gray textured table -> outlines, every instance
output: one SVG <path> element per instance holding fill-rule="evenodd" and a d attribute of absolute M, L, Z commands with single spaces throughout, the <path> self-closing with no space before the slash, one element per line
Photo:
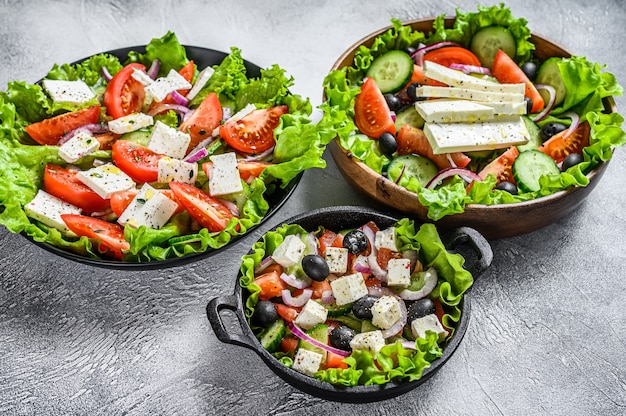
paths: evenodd
<path fill-rule="evenodd" d="M 495 255 L 492 267 L 476 282 L 470 327 L 462 345 L 442 371 L 415 390 L 396 399 L 365 405 L 338 404 L 309 396 L 285 384 L 250 350 L 220 343 L 209 326 L 204 309 L 210 297 L 233 292 L 239 258 L 265 229 L 295 214 L 323 206 L 346 204 L 369 204 L 344 184 L 329 155 L 327 169 L 307 172 L 292 198 L 270 221 L 226 251 L 206 261 L 162 271 L 119 272 L 83 266 L 52 255 L 1 228 L 0 233 L 0 414 L 181 415 L 211 414 L 290 415 L 338 414 L 349 415 L 415 414 L 426 415 L 617 415 L 626 413 L 626 293 L 624 235 L 626 228 L 626 153 L 619 151 L 590 199 L 571 216 L 533 234 L 492 242 Z M 242 49 L 244 58 L 265 67 L 278 62 L 296 78 L 294 92 L 310 97 L 316 106 L 321 100 L 321 81 L 339 54 L 349 45 L 395 18 L 406 19 L 451 13 L 458 4 L 464 11 L 474 10 L 478 2 L 399 1 L 169 1 L 8 1 L 0 3 L 0 86 L 15 78 L 35 82 L 55 63 L 70 62 L 96 52 L 144 43 L 173 29 L 182 43 L 227 51 L 233 45 Z M 532 30 L 605 65 L 625 84 L 624 53 L 626 5 L 619 1 L 529 1 L 508 3 L 515 15 L 526 17 Z M 625 109 L 626 101 L 619 97 L 616 105 Z"/>

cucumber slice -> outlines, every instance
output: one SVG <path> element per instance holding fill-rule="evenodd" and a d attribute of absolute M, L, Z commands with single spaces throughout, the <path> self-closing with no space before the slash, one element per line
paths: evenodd
<path fill-rule="evenodd" d="M 387 171 L 388 178 L 402 186 L 408 185 L 410 178 L 416 178 L 422 187 L 426 186 L 428 183 L 439 171 L 435 164 L 429 159 L 425 157 L 413 154 L 409 154 L 396 157 L 390 162 Z"/>
<path fill-rule="evenodd" d="M 561 104 L 564 100 L 567 92 L 561 76 L 558 64 L 562 59 L 558 57 L 551 57 L 542 63 L 539 67 L 535 81 L 536 84 L 544 84 L 552 86 L 556 92 L 556 97 L 555 106 Z M 544 89 L 540 89 L 539 92 L 542 96 L 545 102 L 547 103 L 549 98 L 547 93 Z"/>
<path fill-rule="evenodd" d="M 539 179 L 542 175 L 559 174 L 560 170 L 554 160 L 546 154 L 538 150 L 526 150 L 518 155 L 512 166 L 512 170 L 513 176 L 517 183 L 519 189 L 525 192 L 530 192 L 540 190 Z"/>
<path fill-rule="evenodd" d="M 542 145 L 542 140 L 540 134 L 540 130 L 538 126 L 528 117 L 522 115 L 522 118 L 529 134 L 530 139 L 526 144 L 517 146 L 518 150 L 520 153 L 527 150 L 536 149 Z"/>
<path fill-rule="evenodd" d="M 260 343 L 267 351 L 272 352 L 276 351 L 279 347 L 282 340 L 286 333 L 286 326 L 285 321 L 281 319 L 277 319 L 273 324 L 264 331 L 260 339 Z"/>
<path fill-rule="evenodd" d="M 425 122 L 421 115 L 418 112 L 414 105 L 410 105 L 396 114 L 396 120 L 395 122 L 396 130 L 399 131 L 403 125 L 408 124 L 420 129 L 424 126 Z"/>
<path fill-rule="evenodd" d="M 338 305 L 335 303 L 331 303 L 333 304 L 327 304 L 323 305 L 328 312 L 328 317 L 337 317 L 342 316 L 347 314 L 351 311 L 352 307 L 351 303 L 343 305 Z"/>
<path fill-rule="evenodd" d="M 483 66 L 491 68 L 498 50 L 501 49 L 510 57 L 515 57 L 516 53 L 516 42 L 514 37 L 510 31 L 505 27 L 501 26 L 489 26 L 478 31 L 472 38 L 470 44 L 470 50 L 476 55 Z"/>
<path fill-rule="evenodd" d="M 414 67 L 414 63 L 410 56 L 406 52 L 399 50 L 391 50 L 374 59 L 366 73 L 366 77 L 372 77 L 383 94 L 388 93 L 394 93 L 402 89 L 409 81 L 413 75 Z"/>
<path fill-rule="evenodd" d="M 351 314 L 344 314 L 346 315 L 337 316 L 333 317 L 333 320 L 341 323 L 346 326 L 347 326 L 352 329 L 360 332 L 361 328 L 361 320 L 355 317 Z"/>
<path fill-rule="evenodd" d="M 328 325 L 324 324 L 319 324 L 305 332 L 310 337 L 326 345 L 329 345 L 329 329 Z M 322 354 L 325 360 L 326 355 L 326 351 L 308 342 L 301 339 L 298 344 L 298 348 L 302 348 L 304 349 Z"/>

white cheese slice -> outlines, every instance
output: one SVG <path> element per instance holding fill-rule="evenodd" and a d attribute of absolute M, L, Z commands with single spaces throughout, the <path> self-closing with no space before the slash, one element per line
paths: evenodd
<path fill-rule="evenodd" d="M 414 337 L 419 338 L 426 338 L 426 331 L 431 331 L 436 333 L 440 342 L 443 341 L 448 334 L 448 331 L 443 327 L 438 318 L 435 314 L 431 314 L 418 318 L 412 321 L 410 326 Z"/>
<path fill-rule="evenodd" d="M 515 115 L 527 115 L 527 104 L 524 100 L 523 102 L 512 103 L 506 102 L 480 102 L 481 105 L 488 106 L 494 109 L 496 117 L 500 116 Z"/>
<path fill-rule="evenodd" d="M 293 235 L 287 235 L 282 242 L 274 251 L 272 255 L 273 260 L 285 268 L 290 267 L 300 262 L 306 250 L 306 245 L 299 236 Z"/>
<path fill-rule="evenodd" d="M 50 227 L 55 228 L 65 234 L 74 235 L 65 224 L 61 217 L 62 214 L 81 214 L 81 209 L 39 189 L 36 196 L 28 203 L 24 206 L 24 210 L 27 216 L 36 220 Z"/>
<path fill-rule="evenodd" d="M 319 303 L 311 299 L 309 299 L 300 312 L 294 321 L 295 324 L 304 329 L 310 329 L 317 325 L 325 322 L 327 318 L 328 313 L 328 309 L 327 309 Z"/>
<path fill-rule="evenodd" d="M 86 171 L 77 172 L 76 177 L 82 182 L 97 193 L 102 199 L 109 199 L 112 193 L 129 190 L 135 186 L 134 181 L 120 169 L 111 163 L 107 163 L 93 168 Z"/>
<path fill-rule="evenodd" d="M 493 107 L 485 105 L 481 103 L 467 100 L 443 99 L 437 99 L 435 100 L 418 101 L 414 104 L 417 111 L 427 123 L 449 123 L 468 122 L 485 121 L 495 119 L 495 111 Z"/>
<path fill-rule="evenodd" d="M 197 76 L 195 81 L 192 87 L 186 96 L 187 99 L 192 100 L 199 93 L 209 80 L 215 71 L 212 67 L 208 66 L 201 71 Z"/>
<path fill-rule="evenodd" d="M 376 330 L 368 332 L 357 333 L 350 342 L 350 345 L 353 350 L 363 350 L 368 351 L 375 354 L 386 345 L 385 340 L 380 330 Z"/>
<path fill-rule="evenodd" d="M 472 123 L 453 123 L 449 124 L 425 123 L 424 132 L 435 154 L 440 154 L 470 151 L 491 150 L 524 144 L 528 142 L 530 137 L 525 124 L 521 117 L 516 120 L 495 121 Z"/>
<path fill-rule="evenodd" d="M 141 112 L 139 113 L 134 113 L 111 120 L 107 123 L 110 131 L 116 134 L 123 134 L 138 130 L 152 125 L 154 121 L 152 116 Z"/>
<path fill-rule="evenodd" d="M 198 163 L 190 163 L 185 161 L 164 156 L 158 162 L 158 182 L 163 183 L 168 183 L 173 181 L 186 183 L 190 184 L 194 184 L 197 178 L 198 172 Z"/>
<path fill-rule="evenodd" d="M 377 249 L 384 248 L 388 249 L 392 251 L 398 251 L 397 246 L 395 227 L 390 227 L 383 230 L 377 231 L 375 235 L 375 240 L 374 244 Z"/>
<path fill-rule="evenodd" d="M 176 90 L 185 89 L 190 89 L 192 86 L 186 79 L 175 70 L 171 69 L 166 77 L 159 78 L 145 87 L 146 92 L 150 94 L 156 101 L 162 101 L 170 93 Z"/>
<path fill-rule="evenodd" d="M 410 285 L 411 281 L 411 263 L 409 259 L 402 258 L 400 259 L 391 259 L 388 261 L 387 272 L 387 286 L 398 286 L 405 287 Z"/>
<path fill-rule="evenodd" d="M 85 132 L 78 132 L 66 142 L 60 146 L 58 152 L 59 156 L 69 163 L 74 163 L 84 156 L 92 153 L 99 148 L 100 144 L 93 136 Z"/>
<path fill-rule="evenodd" d="M 424 74 L 427 77 L 444 83 L 450 86 L 478 90 L 486 92 L 521 94 L 525 94 L 525 86 L 523 83 L 509 84 L 502 84 L 475 77 L 431 61 L 425 61 L 423 66 Z"/>
<path fill-rule="evenodd" d="M 72 81 L 43 79 L 42 83 L 43 87 L 50 96 L 54 102 L 83 103 L 92 100 L 96 95 L 84 81 L 80 80 Z"/>
<path fill-rule="evenodd" d="M 420 97 L 435 98 L 454 98 L 488 102 L 502 102 L 517 103 L 524 102 L 524 94 L 516 94 L 500 92 L 482 91 L 473 89 L 454 87 L 432 86 L 422 86 L 417 88 L 416 89 L 416 95 Z"/>
<path fill-rule="evenodd" d="M 363 275 L 359 272 L 353 274 L 342 276 L 330 282 L 331 288 L 337 305 L 343 305 L 351 303 L 368 294 L 368 290 L 364 280 Z"/>
<path fill-rule="evenodd" d="M 209 181 L 209 192 L 211 196 L 217 196 L 230 194 L 243 191 L 243 187 L 237 166 L 237 160 L 235 152 L 229 152 L 224 154 L 214 155 L 209 158 L 213 163 L 211 174 Z"/>
<path fill-rule="evenodd" d="M 349 253 L 348 249 L 339 247 L 327 247 L 325 250 L 325 260 L 329 268 L 329 273 L 339 274 L 343 274 L 347 272 Z"/>
<path fill-rule="evenodd" d="M 401 315 L 401 310 L 399 302 L 397 298 L 393 296 L 386 295 L 379 298 L 371 307 L 372 317 L 372 324 L 381 329 L 388 329 L 400 319 Z"/>
<path fill-rule="evenodd" d="M 145 226 L 149 228 L 158 229 L 162 228 L 169 220 L 177 209 L 178 204 L 158 190 L 146 183 L 142 187 L 139 192 L 123 212 L 118 219 L 118 223 L 122 225 L 128 224 L 134 227 Z"/>
<path fill-rule="evenodd" d="M 133 68 L 133 72 L 131 76 L 136 80 L 143 84 L 145 86 L 147 86 L 153 83 L 154 81 L 147 73 L 143 71 L 136 68 Z"/>
<path fill-rule="evenodd" d="M 309 350 L 303 348 L 299 348 L 294 358 L 292 369 L 312 377 L 319 369 L 323 359 L 323 355 L 317 352 Z"/>
<path fill-rule="evenodd" d="M 191 138 L 189 134 L 168 126 L 160 121 L 157 121 L 154 125 L 149 139 L 148 148 L 157 153 L 166 155 L 178 159 L 183 159 L 186 154 Z"/>

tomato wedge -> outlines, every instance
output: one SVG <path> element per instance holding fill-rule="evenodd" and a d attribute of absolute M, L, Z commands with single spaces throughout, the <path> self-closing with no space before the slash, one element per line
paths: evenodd
<path fill-rule="evenodd" d="M 356 96 L 355 103 L 355 121 L 356 125 L 361 132 L 369 137 L 376 139 L 386 132 L 396 135 L 396 128 L 388 105 L 383 95 L 373 79 L 368 77 L 361 88 L 361 92 Z"/>
<path fill-rule="evenodd" d="M 565 130 L 555 135 L 546 141 L 537 149 L 549 155 L 558 163 L 562 162 L 566 156 L 572 153 L 577 153 L 582 154 L 582 148 L 589 146 L 590 127 L 588 122 L 581 123 L 570 135 L 567 130 Z"/>
<path fill-rule="evenodd" d="M 288 288 L 287 284 L 280 278 L 280 274 L 276 271 L 272 271 L 263 274 L 255 278 L 254 283 L 260 287 L 261 291 L 259 294 L 259 300 L 267 300 L 271 299 L 275 297 L 280 297 L 283 290 Z"/>
<path fill-rule="evenodd" d="M 411 79 L 403 89 L 406 89 L 410 85 L 414 83 L 418 83 L 422 85 L 441 86 L 446 86 L 446 84 L 440 82 L 429 78 L 425 76 L 423 67 L 416 64 L 414 67 L 414 71 Z"/>
<path fill-rule="evenodd" d="M 343 356 L 327 350 L 326 355 L 326 360 L 324 366 L 326 368 L 337 368 L 346 369 L 348 368 L 348 364 L 347 364 L 343 361 L 345 357 Z"/>
<path fill-rule="evenodd" d="M 299 312 L 297 309 L 293 308 L 281 303 L 275 302 L 274 305 L 276 308 L 278 315 L 284 320 L 289 323 L 293 321 L 298 316 Z"/>
<path fill-rule="evenodd" d="M 145 72 L 145 66 L 138 63 L 130 63 L 123 68 L 109 81 L 104 94 L 104 102 L 107 109 L 107 114 L 115 119 L 140 111 L 143 107 L 145 96 L 145 90 L 143 84 L 133 78 L 132 75 L 135 69 Z"/>
<path fill-rule="evenodd" d="M 113 144 L 112 153 L 112 159 L 115 165 L 132 178 L 136 182 L 141 183 L 150 182 L 154 182 L 158 180 L 158 162 L 164 155 L 159 154 L 146 147 L 140 145 L 126 140 L 118 140 Z"/>
<path fill-rule="evenodd" d="M 448 67 L 452 64 L 460 64 L 477 66 L 481 66 L 480 60 L 469 50 L 462 47 L 454 46 L 447 46 L 449 47 L 444 47 L 427 52 L 424 56 L 424 61 L 430 61 Z"/>
<path fill-rule="evenodd" d="M 180 204 L 186 209 L 190 216 L 202 226 L 213 232 L 218 232 L 224 230 L 231 219 L 236 218 L 228 208 L 210 195 L 191 185 L 179 182 L 171 182 L 170 187 Z M 239 229 L 239 223 L 236 228 Z"/>
<path fill-rule="evenodd" d="M 43 187 L 45 191 L 63 200 L 80 208 L 87 213 L 107 210 L 109 207 L 109 201 L 102 198 L 95 192 L 76 177 L 77 171 L 67 169 L 57 165 L 49 163 L 45 168 L 43 178 Z"/>
<path fill-rule="evenodd" d="M 62 214 L 61 217 L 69 229 L 79 236 L 83 236 L 101 241 L 98 247 L 99 252 L 110 256 L 121 261 L 124 252 L 130 248 L 130 244 L 124 239 L 124 231 L 122 227 L 115 223 L 111 223 L 92 217 L 75 214 Z"/>
<path fill-rule="evenodd" d="M 324 255 L 327 247 L 336 247 L 340 248 L 343 247 L 343 237 L 342 235 L 329 230 L 325 230 L 323 234 L 318 239 L 320 245 L 319 249 L 320 255 Z"/>
<path fill-rule="evenodd" d="M 193 111 L 189 117 L 182 122 L 179 128 L 182 131 L 190 134 L 191 140 L 187 150 L 189 152 L 205 139 L 211 136 L 213 130 L 219 127 L 222 117 L 222 108 L 218 97 L 216 93 L 212 92 L 205 98 L 197 108 Z"/>
<path fill-rule="evenodd" d="M 528 78 L 521 69 L 506 53 L 499 49 L 495 57 L 491 70 L 493 76 L 501 83 L 521 83 L 525 84 L 525 96 L 532 100 L 533 105 L 532 106 L 531 113 L 538 113 L 544 106 L 544 100 L 534 85 Z"/>
<path fill-rule="evenodd" d="M 295 336 L 290 334 L 291 335 L 287 335 L 281 339 L 280 348 L 281 351 L 285 353 L 294 353 L 297 348 L 299 344 L 299 340 L 300 339 Z"/>
<path fill-rule="evenodd" d="M 136 189 L 131 190 L 113 193 L 110 198 L 110 205 L 111 209 L 116 216 L 121 216 L 124 211 L 132 201 L 139 191 Z M 172 191 L 168 189 L 161 189 L 159 191 L 169 198 L 178 203 L 177 199 Z M 179 204 L 178 208 L 174 213 L 174 215 L 181 212 L 185 209 Z"/>
<path fill-rule="evenodd" d="M 484 180 L 489 174 L 493 174 L 496 177 L 497 181 L 496 185 L 502 182 L 510 182 L 515 184 L 516 182 L 513 177 L 512 168 L 513 163 L 519 154 L 519 152 L 516 146 L 512 146 L 490 163 L 477 174 Z"/>
<path fill-rule="evenodd" d="M 398 149 L 397 151 L 399 155 L 410 154 L 415 154 L 426 157 L 432 161 L 441 170 L 452 166 L 446 154 L 434 154 L 426 136 L 422 130 L 406 123 L 400 130 L 397 136 Z M 457 167 L 464 167 L 468 165 L 471 160 L 468 156 L 461 152 L 449 153 L 449 155 Z"/>
<path fill-rule="evenodd" d="M 51 118 L 40 121 L 29 125 L 25 127 L 26 131 L 33 140 L 42 145 L 56 145 L 65 134 L 79 127 L 89 124 L 97 123 L 100 112 L 100 106 L 98 105 L 72 112 L 64 113 Z"/>
<path fill-rule="evenodd" d="M 274 130 L 280 123 L 280 117 L 288 112 L 288 107 L 285 105 L 264 109 L 257 109 L 239 120 L 229 121 L 220 126 L 219 135 L 230 146 L 234 149 L 246 153 L 260 153 L 269 149 L 275 145 Z"/>

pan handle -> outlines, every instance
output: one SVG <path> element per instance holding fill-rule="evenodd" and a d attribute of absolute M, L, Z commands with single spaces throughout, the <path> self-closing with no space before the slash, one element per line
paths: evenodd
<path fill-rule="evenodd" d="M 219 296 L 210 300 L 206 308 L 207 316 L 210 323 L 218 339 L 223 342 L 248 348 L 257 351 L 251 339 L 244 334 L 240 334 L 230 333 L 227 329 L 222 319 L 221 312 L 226 309 L 234 312 L 242 328 L 246 325 L 245 319 L 239 311 L 237 299 L 236 295 Z"/>
<path fill-rule="evenodd" d="M 473 228 L 467 227 L 460 227 L 453 230 L 446 238 L 445 244 L 448 248 L 453 250 L 463 244 L 468 244 L 474 251 L 476 255 L 476 259 L 473 263 L 466 266 L 466 268 L 472 275 L 475 278 L 481 274 L 490 266 L 493 259 L 493 253 L 490 245 L 483 235 Z"/>

